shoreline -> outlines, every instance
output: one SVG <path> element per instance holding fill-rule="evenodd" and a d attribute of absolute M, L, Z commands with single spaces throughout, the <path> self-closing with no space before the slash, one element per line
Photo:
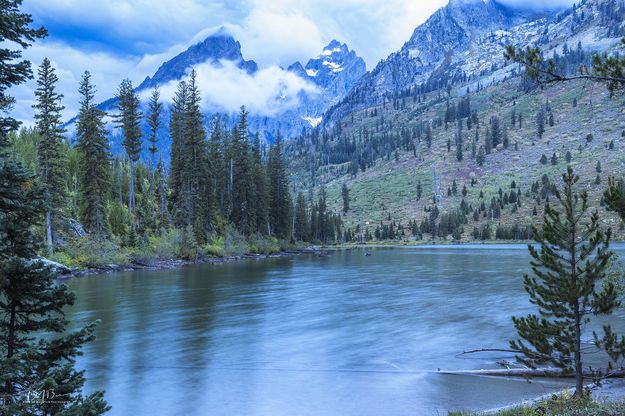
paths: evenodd
<path fill-rule="evenodd" d="M 42 259 L 54 268 L 55 279 L 62 280 L 67 280 L 73 278 L 104 275 L 120 272 L 126 272 L 144 270 L 149 271 L 181 269 L 188 266 L 199 265 L 211 265 L 229 263 L 244 260 L 256 260 L 288 257 L 306 254 L 314 254 L 324 253 L 327 249 L 316 247 L 307 247 L 309 248 L 287 250 L 276 253 L 268 254 L 257 254 L 247 253 L 239 255 L 230 255 L 222 257 L 208 257 L 191 260 L 174 259 L 158 260 L 148 263 L 141 263 L 134 261 L 129 264 L 122 265 L 110 264 L 105 267 L 95 268 L 82 268 L 72 269 L 64 265 L 46 259 Z"/>
<path fill-rule="evenodd" d="M 625 397 L 625 378 L 610 378 L 602 381 L 600 387 L 594 383 L 588 384 L 584 387 L 590 390 L 592 400 L 600 402 L 621 402 Z M 535 406 L 546 400 L 550 400 L 554 395 L 560 397 L 565 391 L 571 397 L 576 389 L 570 388 L 559 392 L 549 393 L 531 399 L 514 402 L 508 405 L 476 412 L 477 414 L 490 415 L 496 415 L 501 412 L 513 410 L 520 407 L 529 406 Z"/>

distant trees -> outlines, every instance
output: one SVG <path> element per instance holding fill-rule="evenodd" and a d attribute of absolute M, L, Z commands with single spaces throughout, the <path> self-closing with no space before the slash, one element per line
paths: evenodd
<path fill-rule="evenodd" d="M 598 289 L 597 284 L 604 278 L 609 259 L 613 254 L 609 249 L 610 232 L 604 233 L 600 227 L 598 214 L 594 212 L 587 220 L 588 198 L 585 192 L 576 193 L 574 187 L 579 179 L 570 166 L 563 176 L 563 189 L 555 194 L 559 207 L 552 207 L 550 203 L 545 206 L 542 230 L 534 230 L 534 237 L 540 248 L 529 246 L 533 276 L 525 275 L 524 285 L 532 303 L 538 306 L 539 314 L 512 318 L 520 339 L 511 342 L 511 347 L 520 352 L 519 361 L 531 367 L 548 363 L 573 372 L 576 380 L 575 396 L 583 395 L 582 331 L 589 315 L 610 314 L 619 304 L 613 285 L 609 283 Z"/>

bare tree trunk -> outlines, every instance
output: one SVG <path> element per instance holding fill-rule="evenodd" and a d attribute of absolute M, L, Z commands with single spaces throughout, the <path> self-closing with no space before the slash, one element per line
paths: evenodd
<path fill-rule="evenodd" d="M 54 248 L 53 247 L 52 223 L 52 218 L 50 210 L 46 211 L 45 219 L 46 235 L 48 251 L 49 253 L 53 253 Z"/>

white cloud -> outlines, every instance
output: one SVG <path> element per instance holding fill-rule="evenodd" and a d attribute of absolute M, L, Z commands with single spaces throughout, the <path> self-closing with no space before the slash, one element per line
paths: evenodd
<path fill-rule="evenodd" d="M 291 73 L 276 66 L 272 66 L 261 69 L 255 74 L 250 75 L 245 71 L 236 67 L 234 63 L 227 61 L 222 61 L 222 67 L 217 68 L 207 63 L 196 67 L 197 77 L 197 83 L 202 95 L 203 107 L 208 110 L 235 112 L 244 104 L 251 113 L 266 116 L 271 116 L 297 106 L 299 102 L 298 96 L 302 91 L 313 95 L 318 91 L 316 87 Z M 160 88 L 163 100 L 171 101 L 177 88 L 178 81 L 173 81 Z M 150 92 L 145 90 L 142 98 L 147 99 Z"/>

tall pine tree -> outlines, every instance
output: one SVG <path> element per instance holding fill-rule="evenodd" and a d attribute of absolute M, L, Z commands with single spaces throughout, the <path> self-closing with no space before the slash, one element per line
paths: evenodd
<path fill-rule="evenodd" d="M 542 230 L 533 229 L 533 234 L 540 248 L 528 247 L 533 259 L 531 263 L 533 276 L 525 275 L 524 285 L 532 303 L 538 307 L 539 315 L 533 314 L 513 318 L 514 325 L 521 340 L 511 341 L 511 347 L 524 355 L 518 357 L 519 361 L 531 367 L 548 364 L 570 371 L 575 375 L 576 383 L 575 396 L 581 396 L 583 392 L 582 332 L 591 315 L 610 314 L 619 304 L 613 285 L 607 283 L 600 291 L 596 286 L 605 276 L 608 262 L 613 253 L 609 249 L 610 232 L 602 232 L 597 211 L 587 218 L 588 198 L 586 193 L 576 193 L 574 188 L 579 179 L 570 166 L 563 176 L 563 191 L 555 191 L 560 210 L 546 204 Z"/>
<path fill-rule="evenodd" d="M 79 91 L 82 97 L 80 103 L 76 132 L 78 138 L 77 149 L 79 153 L 79 203 L 82 222 L 86 229 L 99 237 L 103 236 L 108 228 L 104 210 L 110 178 L 110 151 L 106 133 L 105 124 L 103 120 L 104 112 L 97 108 L 94 102 L 95 89 L 91 82 L 91 74 L 86 70 L 82 77 Z"/>
<path fill-rule="evenodd" d="M 275 142 L 271 148 L 269 154 L 267 170 L 269 178 L 270 189 L 269 193 L 270 221 L 272 232 L 277 236 L 281 238 L 289 238 L 291 231 L 291 199 L 289 191 L 289 181 L 286 170 L 286 164 L 284 160 L 282 138 L 278 132 Z"/>
<path fill-rule="evenodd" d="M 131 213 L 136 205 L 135 172 L 135 164 L 139 160 L 142 148 L 141 119 L 142 115 L 139 109 L 139 99 L 129 79 L 124 79 L 120 85 L 116 96 L 119 113 L 115 117 L 118 127 L 122 128 L 123 138 L 122 143 L 130 162 L 130 178 L 128 199 L 128 208 Z"/>
<path fill-rule="evenodd" d="M 29 46 L 30 42 L 45 35 L 45 29 L 30 29 L 31 17 L 19 10 L 21 0 L 3 1 L 0 8 L 0 44 L 5 48 L 0 50 L 0 378 L 0 415 L 61 414 L 101 414 L 107 409 L 100 392 L 84 398 L 80 392 L 84 379 L 83 373 L 74 369 L 74 359 L 83 343 L 91 338 L 92 325 L 77 332 L 54 337 L 55 334 L 64 334 L 67 323 L 61 310 L 75 299 L 65 286 L 54 283 L 49 270 L 39 261 L 34 260 L 37 254 L 39 238 L 33 231 L 45 210 L 45 191 L 39 188 L 35 179 L 11 153 L 8 144 L 8 132 L 17 128 L 19 124 L 8 112 L 14 100 L 6 91 L 31 77 L 30 64 L 26 61 L 20 61 L 22 50 Z M 58 400 L 28 400 L 38 393 Z M 14 51 L 9 47 L 20 47 Z"/>
<path fill-rule="evenodd" d="M 39 139 L 37 148 L 38 176 L 43 188 L 46 203 L 45 222 L 46 239 L 48 252 L 53 253 L 57 227 L 62 208 L 66 202 L 67 195 L 66 180 L 66 169 L 67 161 L 65 155 L 63 139 L 64 130 L 61 120 L 61 112 L 64 108 L 61 104 L 62 95 L 55 90 L 58 79 L 48 57 L 44 59 L 38 71 L 37 88 L 34 92 L 38 100 L 33 107 L 36 111 L 34 116 Z"/>

